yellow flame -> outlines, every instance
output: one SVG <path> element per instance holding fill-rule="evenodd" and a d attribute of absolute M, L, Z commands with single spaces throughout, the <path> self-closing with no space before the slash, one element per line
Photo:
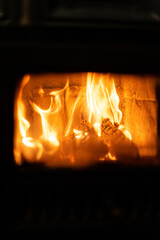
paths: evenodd
<path fill-rule="evenodd" d="M 23 145 L 29 148 L 36 149 L 36 151 L 34 155 L 35 159 L 39 159 L 41 157 L 42 153 L 42 148 L 41 144 L 37 141 L 30 137 L 27 137 L 27 131 L 28 131 L 30 127 L 30 123 L 29 122 L 26 118 L 26 110 L 25 105 L 23 101 L 23 92 L 24 88 L 28 83 L 30 80 L 30 75 L 26 75 L 23 79 L 21 84 L 20 89 L 15 106 L 15 116 L 16 122 L 15 120 L 16 125 L 15 130 L 16 128 L 16 132 L 14 134 L 14 154 L 15 160 L 17 164 L 21 164 L 22 160 L 21 151 L 21 149 Z M 32 154 L 34 152 L 31 152 L 31 156 Z"/>
<path fill-rule="evenodd" d="M 88 73 L 87 78 L 87 82 L 86 95 L 89 112 L 89 116 L 88 120 L 93 124 L 94 128 L 97 133 L 98 136 L 101 136 L 101 123 L 104 118 L 109 118 L 113 124 L 115 122 L 119 123 L 121 122 L 122 114 L 118 106 L 119 106 L 119 98 L 115 87 L 114 80 L 109 78 L 105 79 L 103 79 L 102 75 L 99 79 L 96 75 L 92 73 Z"/>
<path fill-rule="evenodd" d="M 49 117 L 56 114 L 60 111 L 62 104 L 61 106 L 60 94 L 65 91 L 64 90 L 68 88 L 69 84 L 67 80 L 65 87 L 64 88 L 57 91 L 51 91 L 49 94 L 51 101 L 50 105 L 48 109 L 43 109 L 36 104 L 34 102 L 30 101 L 31 107 L 32 105 L 33 110 L 39 114 L 41 118 L 42 128 L 42 134 L 40 138 L 41 141 L 44 141 L 50 143 L 52 148 L 53 146 L 53 151 L 49 149 L 47 153 L 52 154 L 54 151 L 54 146 L 57 147 L 60 145 L 58 138 L 57 133 L 55 129 L 55 126 L 52 126 L 52 121 L 50 124 L 49 119 Z"/>
<path fill-rule="evenodd" d="M 87 135 L 88 137 L 88 133 L 86 132 L 75 129 L 73 129 L 73 133 L 75 134 L 75 138 L 81 140 L 85 138 Z"/>
<path fill-rule="evenodd" d="M 14 157 L 17 164 L 21 164 L 21 142 L 22 138 L 26 138 L 26 134 L 28 129 L 29 129 L 30 125 L 26 118 L 25 106 L 22 99 L 23 90 L 25 86 L 26 86 L 30 79 L 30 75 L 25 75 L 23 79 L 20 88 L 19 93 L 17 97 L 17 100 L 15 104 L 15 108 L 14 115 L 16 127 L 15 125 L 16 132 L 15 130 L 14 135 Z"/>
<path fill-rule="evenodd" d="M 101 124 L 97 122 L 93 124 L 94 128 L 96 132 L 99 137 L 101 136 Z"/>
<path fill-rule="evenodd" d="M 42 134 L 41 138 L 45 140 L 46 141 L 48 141 L 56 146 L 59 146 L 59 142 L 57 138 L 56 133 L 52 128 L 48 121 L 48 116 L 49 116 L 56 113 L 60 110 L 61 106 L 61 103 L 59 98 L 56 94 L 55 99 L 55 104 L 53 104 L 53 97 L 51 97 L 51 103 L 48 109 L 44 110 L 39 107 L 34 103 L 30 101 L 30 103 L 35 111 L 36 112 L 41 116 L 42 128 Z M 56 108 L 55 106 L 56 105 Z"/>
<path fill-rule="evenodd" d="M 75 102 L 72 110 L 71 115 L 68 122 L 65 135 L 66 136 L 69 134 L 71 126 L 73 119 L 73 115 L 76 108 L 77 104 L 79 100 L 79 97 L 78 97 Z"/>
<path fill-rule="evenodd" d="M 56 114 L 60 111 L 61 107 L 61 103 L 59 95 L 68 87 L 68 80 L 64 88 L 58 91 L 51 91 L 49 94 L 51 100 L 50 105 L 48 109 L 43 109 L 32 101 L 28 99 L 28 101 L 32 107 L 34 111 L 40 115 L 41 119 L 42 135 L 37 139 L 32 138 L 34 137 L 28 136 L 28 131 L 30 127 L 30 123 L 26 117 L 26 107 L 24 102 L 23 95 L 24 87 L 29 83 L 30 79 L 30 75 L 26 75 L 23 79 L 15 102 L 15 115 L 14 113 L 15 121 L 14 146 L 14 157 L 17 164 L 21 164 L 22 160 L 22 154 L 28 158 L 34 158 L 38 160 L 42 155 L 44 151 L 50 154 L 52 154 L 59 145 L 59 141 L 57 137 L 57 133 L 55 127 L 53 127 L 49 120 L 49 117 Z M 41 87 L 38 92 L 42 96 L 44 95 L 44 91 Z M 45 148 L 46 142 L 50 147 Z"/>
<path fill-rule="evenodd" d="M 132 137 L 130 133 L 129 134 L 129 130 L 128 132 L 123 125 L 120 125 L 118 128 L 123 132 L 127 139 L 128 138 L 130 140 L 132 140 Z"/>
<path fill-rule="evenodd" d="M 73 131 L 75 135 L 76 139 L 81 139 L 83 135 L 83 131 L 78 131 L 80 130 L 73 129 Z"/>
<path fill-rule="evenodd" d="M 114 156 L 109 152 L 105 155 L 106 159 L 108 159 L 113 161 L 117 160 L 116 156 Z"/>

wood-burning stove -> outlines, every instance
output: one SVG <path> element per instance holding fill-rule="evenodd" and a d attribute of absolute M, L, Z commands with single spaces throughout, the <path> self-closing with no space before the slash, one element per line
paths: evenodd
<path fill-rule="evenodd" d="M 134 20 L 127 22 L 123 21 L 119 22 L 102 19 L 98 21 L 79 20 L 75 21 L 71 19 L 65 23 L 57 17 L 46 19 L 41 13 L 38 17 L 34 12 L 35 4 L 30 12 L 31 16 L 24 22 L 20 16 L 17 22 L 6 23 L 3 19 L 0 28 L 1 36 L 0 40 L 1 58 L 1 84 L 3 117 L 2 132 L 2 144 L 1 173 L 2 201 L 1 210 L 3 218 L 3 231 L 7 234 L 8 230 L 15 234 L 26 233 L 31 229 L 40 234 L 42 229 L 47 233 L 51 230 L 67 229 L 106 229 L 110 237 L 115 229 L 120 229 L 121 235 L 128 236 L 132 233 L 135 237 L 139 230 L 143 234 L 158 237 L 159 222 L 160 216 L 158 186 L 159 188 L 159 162 L 158 157 L 155 165 L 124 165 L 117 162 L 101 163 L 84 169 L 48 169 L 41 165 L 24 163 L 21 167 L 15 165 L 13 157 L 13 133 L 14 127 L 13 110 L 15 90 L 21 78 L 26 74 L 42 74 L 46 72 L 55 73 L 76 72 L 105 72 L 135 74 L 147 74 L 156 75 L 160 74 L 159 64 L 160 46 L 158 12 L 156 20 L 150 20 L 138 22 Z M 159 112 L 158 110 L 157 133 L 159 137 Z M 159 101 L 159 92 L 157 88 L 157 101 Z M 114 235 L 118 236 L 120 232 L 115 231 Z M 157 151 L 159 156 L 159 147 Z"/>

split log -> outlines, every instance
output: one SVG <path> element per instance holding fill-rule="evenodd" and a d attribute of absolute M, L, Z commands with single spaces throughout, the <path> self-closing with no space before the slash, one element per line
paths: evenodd
<path fill-rule="evenodd" d="M 109 148 L 110 153 L 115 156 L 116 156 L 117 159 L 122 159 L 126 157 L 133 158 L 138 158 L 139 154 L 138 152 L 138 148 L 136 146 L 131 140 L 127 138 L 123 132 L 117 127 L 120 125 L 116 124 L 118 123 L 112 124 L 112 122 L 107 118 L 103 120 L 101 126 L 101 136 L 104 142 Z"/>
<path fill-rule="evenodd" d="M 82 120 L 78 129 L 79 130 L 83 132 L 84 134 L 84 138 L 80 139 L 78 139 L 74 138 L 75 145 L 74 143 L 75 148 L 74 153 L 76 165 L 87 165 L 95 163 L 101 158 L 104 158 L 105 156 L 108 152 L 108 147 L 103 141 L 103 140 L 98 137 L 94 129 L 87 120 Z M 85 132 L 86 133 L 88 134 L 85 135 Z"/>

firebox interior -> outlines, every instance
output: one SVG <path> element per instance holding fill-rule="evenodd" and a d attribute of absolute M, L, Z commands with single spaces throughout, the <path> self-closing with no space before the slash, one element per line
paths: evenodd
<path fill-rule="evenodd" d="M 32 163 L 42 163 L 48 166 L 55 167 L 64 166 L 74 166 L 78 167 L 91 165 L 100 162 L 126 162 L 127 158 L 127 164 L 138 162 L 142 159 L 150 157 L 157 160 L 159 143 L 158 136 L 158 102 L 159 76 L 153 75 L 113 74 L 114 73 L 55 73 L 33 74 L 23 76 L 20 83 L 15 92 L 14 111 L 14 145 L 13 149 L 15 162 L 20 165 L 25 161 Z"/>

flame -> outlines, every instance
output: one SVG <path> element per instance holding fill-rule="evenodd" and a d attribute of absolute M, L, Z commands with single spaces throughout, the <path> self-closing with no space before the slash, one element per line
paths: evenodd
<path fill-rule="evenodd" d="M 73 129 L 73 133 L 75 134 L 75 138 L 77 139 L 81 139 L 81 140 L 85 138 L 87 135 L 88 137 L 88 133 L 86 132 L 75 129 Z"/>
<path fill-rule="evenodd" d="M 116 89 L 114 81 L 114 79 L 109 77 L 109 73 L 105 79 L 102 75 L 99 77 L 93 73 L 88 73 L 87 78 L 86 99 L 87 99 L 88 111 L 89 112 L 88 117 L 88 121 L 93 125 L 94 129 L 98 136 L 99 137 L 101 137 L 101 126 L 102 120 L 106 118 L 110 120 L 112 124 L 116 123 L 119 125 L 118 129 L 123 132 L 124 135 L 130 140 L 132 139 L 131 135 L 125 128 L 121 123 L 122 117 L 122 113 L 119 108 L 119 98 Z M 105 156 L 105 157 L 106 158 L 102 157 L 98 159 L 102 161 L 105 159 L 109 159 L 113 161 L 117 160 L 116 156 L 112 155 L 109 151 Z M 110 143 L 108 141 L 108 147 L 110 147 Z"/>
<path fill-rule="evenodd" d="M 15 127 L 17 130 L 15 134 L 14 149 L 14 153 L 15 161 L 18 163 L 16 164 L 21 164 L 21 140 L 26 138 L 26 134 L 28 129 L 29 129 L 30 125 L 28 121 L 26 120 L 25 113 L 25 106 L 22 99 L 23 90 L 25 86 L 29 81 L 30 80 L 30 76 L 28 75 L 26 75 L 23 79 L 21 84 L 19 93 L 17 97 L 17 100 L 15 106 L 15 116 L 14 114 L 15 122 L 16 126 Z"/>
<path fill-rule="evenodd" d="M 23 101 L 23 90 L 24 88 L 30 80 L 30 76 L 29 75 L 25 75 L 23 79 L 21 84 L 20 89 L 15 106 L 15 117 L 14 115 L 16 125 L 15 129 L 17 130 L 15 134 L 15 138 L 14 145 L 15 143 L 14 150 L 14 154 L 15 160 L 17 164 L 21 164 L 22 160 L 21 151 L 22 145 L 32 149 L 35 150 L 36 148 L 36 155 L 35 157 L 35 153 L 31 152 L 30 151 L 31 155 L 27 155 L 28 158 L 33 157 L 34 154 L 35 159 L 39 159 L 41 156 L 42 152 L 42 148 L 41 144 L 37 141 L 30 137 L 27 137 L 27 133 L 30 127 L 30 123 L 29 122 L 26 118 L 26 112 L 25 105 Z"/>
<path fill-rule="evenodd" d="M 115 161 L 117 160 L 116 156 L 112 155 L 109 151 L 105 156 L 105 158 L 110 160 Z"/>
<path fill-rule="evenodd" d="M 42 133 L 40 137 L 37 139 L 27 135 L 31 125 L 27 119 L 26 114 L 26 108 L 23 97 L 23 93 L 25 86 L 29 83 L 30 79 L 30 75 L 26 75 L 23 79 L 21 84 L 20 89 L 15 102 L 15 121 L 14 148 L 14 157 L 17 164 L 22 164 L 22 154 L 28 159 L 32 159 L 33 157 L 37 160 L 41 158 L 43 153 L 45 152 L 49 154 L 53 154 L 59 146 L 59 141 L 57 137 L 57 133 L 54 126 L 52 126 L 53 122 L 48 121 L 52 115 L 53 117 L 60 111 L 61 107 L 60 95 L 68 86 L 68 80 L 64 88 L 58 91 L 53 91 L 49 92 L 50 100 L 50 105 L 48 109 L 43 109 L 35 103 L 30 100 L 28 100 L 34 111 L 40 115 L 41 121 Z M 42 97 L 45 94 L 43 89 L 41 87 L 38 92 Z"/>
<path fill-rule="evenodd" d="M 24 97 L 24 91 L 26 91 L 28 84 L 33 83 L 30 79 L 30 75 L 26 75 L 22 80 L 19 91 L 16 97 L 14 117 L 15 121 L 14 142 L 14 157 L 17 164 L 21 164 L 24 157 L 29 161 L 38 161 L 50 157 L 52 162 L 55 156 L 65 160 L 68 155 L 71 162 L 75 163 L 76 154 L 75 145 L 78 145 L 78 152 L 81 153 L 81 147 L 83 144 L 83 149 L 88 149 L 84 151 L 92 151 L 86 155 L 92 158 L 95 152 L 101 162 L 109 159 L 114 161 L 118 158 L 109 152 L 110 143 L 107 143 L 108 150 L 103 146 L 101 136 L 101 124 L 104 119 L 109 119 L 113 125 L 117 122 L 118 129 L 123 132 L 126 137 L 131 140 L 132 138 L 130 134 L 121 123 L 122 117 L 122 113 L 119 108 L 119 99 L 113 78 L 108 75 L 103 75 L 92 73 L 88 73 L 85 91 L 85 96 L 81 91 L 73 98 L 72 94 L 69 94 L 70 89 L 69 80 L 67 80 L 65 86 L 61 89 L 54 91 L 50 89 L 46 90 L 40 86 L 36 91 L 36 95 L 38 93 L 40 101 L 37 100 L 37 102 L 30 91 L 34 88 L 28 88 L 28 98 Z M 75 122 L 77 112 L 87 120 L 88 120 L 90 130 L 86 130 L 75 128 Z M 35 135 L 34 131 L 32 131 L 32 123 L 33 114 L 37 116 L 39 126 L 37 126 L 38 131 L 38 135 Z M 97 145 L 103 150 L 103 154 L 97 154 Z M 47 105 L 48 104 L 46 108 L 40 104 L 47 99 Z M 32 113 L 28 117 L 28 107 Z M 80 124 L 80 119 L 79 121 L 76 125 Z M 80 105 L 81 107 L 80 112 L 79 111 Z"/>
<path fill-rule="evenodd" d="M 43 96 L 44 95 L 44 91 L 41 87 L 38 91 L 39 95 Z"/>
<path fill-rule="evenodd" d="M 65 136 L 67 136 L 69 134 L 72 122 L 73 122 L 73 115 L 76 108 L 77 104 L 79 100 L 79 97 L 78 97 L 75 102 L 72 110 L 71 115 L 69 119 L 69 120 L 66 130 Z"/>
<path fill-rule="evenodd" d="M 118 128 L 123 132 L 127 139 L 128 138 L 130 140 L 132 140 L 132 137 L 130 133 L 129 134 L 129 130 L 128 132 L 123 125 L 120 125 Z"/>
<path fill-rule="evenodd" d="M 56 96 L 54 92 L 54 94 L 52 93 L 53 97 L 55 95 L 55 104 L 53 104 L 53 98 L 52 96 L 51 99 L 51 103 L 48 109 L 44 110 L 39 107 L 34 103 L 30 101 L 30 103 L 32 106 L 35 112 L 36 112 L 40 115 L 42 124 L 42 133 L 41 140 L 47 141 L 51 144 L 56 145 L 54 146 L 59 146 L 59 142 L 57 138 L 57 134 L 56 133 L 52 127 L 49 123 L 48 118 L 50 115 L 55 114 L 59 111 L 61 107 L 61 103 L 59 98 L 57 94 Z"/>
<path fill-rule="evenodd" d="M 89 112 L 89 116 L 88 121 L 93 124 L 94 128 L 97 133 L 98 136 L 101 136 L 101 123 L 104 118 L 109 118 L 113 124 L 115 122 L 120 123 L 122 118 L 122 113 L 119 109 L 119 98 L 115 87 L 114 80 L 108 78 L 104 80 L 102 76 L 98 79 L 99 78 L 96 78 L 94 73 L 88 73 L 87 78 L 87 82 L 86 95 Z"/>

